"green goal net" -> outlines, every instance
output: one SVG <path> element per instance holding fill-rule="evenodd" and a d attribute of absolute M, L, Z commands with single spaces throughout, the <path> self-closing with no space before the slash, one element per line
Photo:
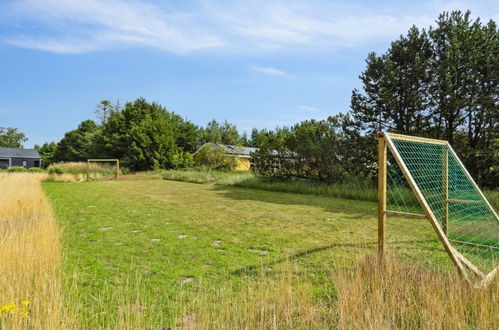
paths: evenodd
<path fill-rule="evenodd" d="M 492 278 L 498 270 L 499 244 L 499 220 L 495 211 L 486 199 L 450 145 L 446 141 L 434 140 L 389 133 L 384 133 L 380 140 L 386 149 L 385 156 L 379 159 L 385 162 L 385 166 L 379 166 L 386 173 L 379 173 L 385 177 L 385 190 L 380 189 L 380 198 L 384 198 L 386 207 L 381 215 L 394 215 L 429 219 L 447 252 L 464 277 L 471 280 L 471 274 L 481 281 L 486 281 Z"/>

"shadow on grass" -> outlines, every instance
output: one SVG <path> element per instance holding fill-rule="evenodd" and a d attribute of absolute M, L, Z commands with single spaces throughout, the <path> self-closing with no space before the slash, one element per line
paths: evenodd
<path fill-rule="evenodd" d="M 289 261 L 294 260 L 334 248 L 358 248 L 362 249 L 367 248 L 372 248 L 377 246 L 377 241 L 372 242 L 358 243 L 336 243 L 303 251 L 267 262 L 248 266 L 237 269 L 231 272 L 232 275 L 246 276 L 251 275 L 257 275 L 259 270 L 263 268 L 269 267 Z M 388 244 L 394 247 L 402 245 L 406 249 L 413 249 L 442 252 L 444 247 L 419 246 L 415 246 L 416 244 L 435 243 L 435 240 L 412 240 L 410 241 L 389 241 Z"/>
<path fill-rule="evenodd" d="M 325 196 L 314 195 L 283 192 L 278 192 L 237 187 L 226 185 L 214 185 L 211 189 L 218 191 L 223 197 L 235 200 L 242 201 L 247 200 L 267 203 L 287 205 L 303 205 L 323 208 L 326 212 L 347 212 L 359 220 L 365 218 L 372 218 L 376 216 L 376 210 L 377 204 L 373 202 L 337 198 Z"/>

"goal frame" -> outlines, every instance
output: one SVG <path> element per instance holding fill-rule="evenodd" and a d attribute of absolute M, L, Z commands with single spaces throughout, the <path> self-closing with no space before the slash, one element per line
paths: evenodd
<path fill-rule="evenodd" d="M 109 162 L 115 162 L 116 166 L 116 170 L 114 175 L 109 178 L 111 180 L 119 180 L 120 163 L 120 159 L 87 159 L 86 181 L 94 181 L 95 179 L 90 176 L 90 163 Z"/>
<path fill-rule="evenodd" d="M 482 272 L 464 256 L 454 248 L 446 234 L 447 230 L 448 214 L 448 202 L 466 202 L 468 201 L 450 200 L 448 194 L 448 161 L 446 156 L 443 171 L 444 182 L 443 183 L 445 200 L 444 217 L 441 225 L 432 211 L 409 170 L 394 144 L 392 139 L 432 144 L 435 145 L 445 145 L 447 148 L 445 153 L 451 153 L 456 160 L 468 179 L 479 193 L 485 203 L 495 217 L 498 222 L 499 219 L 497 214 L 450 145 L 447 141 L 398 134 L 385 132 L 380 132 L 378 139 L 378 252 L 380 257 L 383 258 L 386 252 L 387 245 L 386 236 L 386 220 L 388 215 L 392 215 L 429 220 L 438 237 L 449 257 L 457 269 L 459 275 L 471 285 L 470 271 L 480 279 L 474 286 L 477 287 L 482 287 L 490 283 L 499 271 L 499 265 L 487 274 Z M 391 153 L 417 199 L 419 203 L 425 212 L 425 214 L 421 214 L 388 210 L 387 207 L 387 161 L 388 151 Z"/>

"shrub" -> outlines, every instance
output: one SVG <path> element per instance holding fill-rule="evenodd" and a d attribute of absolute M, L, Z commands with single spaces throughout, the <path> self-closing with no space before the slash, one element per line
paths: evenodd
<path fill-rule="evenodd" d="M 29 168 L 28 171 L 34 173 L 41 173 L 45 172 L 45 170 L 41 168 L 35 167 L 31 168 Z"/>
<path fill-rule="evenodd" d="M 193 167 L 194 163 L 193 157 L 191 153 L 180 151 L 182 150 L 174 150 L 176 151 L 172 152 L 171 159 L 171 167 L 175 169 Z"/>
<path fill-rule="evenodd" d="M 11 167 L 6 170 L 8 173 L 19 172 L 26 172 L 29 170 L 23 167 L 17 166 L 13 166 Z"/>
<path fill-rule="evenodd" d="M 49 174 L 61 174 L 66 173 L 75 175 L 80 174 L 86 174 L 88 165 L 87 162 L 63 162 L 61 163 L 53 164 L 48 167 Z M 109 163 L 90 163 L 89 168 L 92 173 L 98 173 L 102 175 L 112 175 L 115 173 L 115 169 L 114 164 L 110 165 Z M 126 168 L 120 167 L 120 174 L 126 174 L 127 172 Z"/>
<path fill-rule="evenodd" d="M 201 148 L 195 156 L 194 159 L 196 165 L 205 167 L 213 170 L 220 171 L 230 171 L 235 169 L 237 165 L 237 161 L 235 157 L 227 156 L 224 147 L 220 146 L 212 145 L 206 145 L 205 147 Z"/>
<path fill-rule="evenodd" d="M 48 169 L 48 173 L 51 174 L 59 174 L 57 175 L 63 174 L 63 172 L 62 168 L 55 166 L 50 166 Z"/>
<path fill-rule="evenodd" d="M 19 166 L 14 166 L 2 171 L 9 173 L 41 173 L 45 172 L 45 170 L 40 168 L 35 167 L 31 168 L 26 168 Z"/>
<path fill-rule="evenodd" d="M 342 127 L 349 121 L 350 117 L 340 114 L 325 120 L 314 120 L 304 121 L 290 128 L 279 128 L 260 137 L 259 149 L 252 154 L 253 169 L 258 174 L 264 177 L 280 179 L 300 178 L 305 179 L 310 179 L 324 183 L 342 183 L 350 176 L 363 176 L 367 177 L 375 171 L 375 159 L 368 158 L 376 144 L 368 137 L 362 137 L 356 132 L 346 130 Z"/>

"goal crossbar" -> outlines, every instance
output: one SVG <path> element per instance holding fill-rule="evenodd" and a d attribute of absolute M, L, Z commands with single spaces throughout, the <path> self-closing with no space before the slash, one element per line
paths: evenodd
<path fill-rule="evenodd" d="M 380 133 L 378 143 L 378 247 L 381 257 L 386 251 L 386 219 L 388 215 L 403 217 L 426 218 L 431 224 L 444 248 L 461 276 L 471 283 L 471 273 L 478 278 L 476 286 L 483 286 L 490 282 L 498 271 L 499 243 L 499 219 L 495 211 L 447 141 L 430 139 L 391 133 Z M 390 209 L 392 205 L 388 202 L 387 191 L 396 191 L 400 203 L 405 205 L 404 196 L 396 187 L 390 187 L 388 184 L 395 172 L 400 173 L 398 182 L 405 181 L 424 214 L 415 212 Z M 396 161 L 392 164 L 387 163 L 388 155 Z M 396 201 L 393 206 L 398 206 Z"/>

